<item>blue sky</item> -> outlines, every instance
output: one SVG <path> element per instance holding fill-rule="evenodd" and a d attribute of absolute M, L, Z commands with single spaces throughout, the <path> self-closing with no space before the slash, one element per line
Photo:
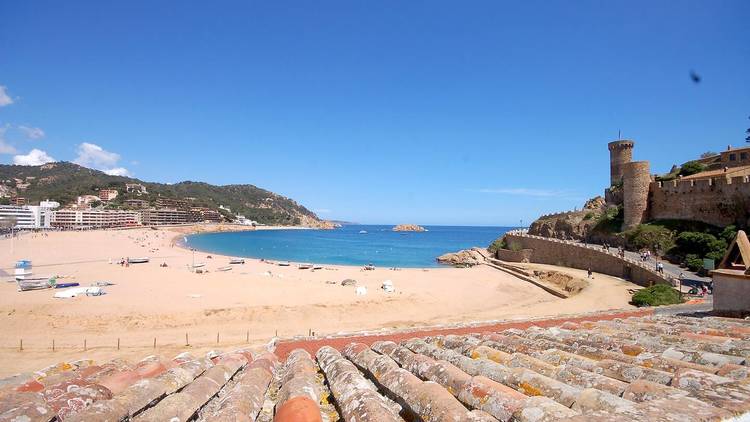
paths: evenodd
<path fill-rule="evenodd" d="M 180 2 L 176 1 L 80 2 L 0 1 L 0 162 L 33 163 L 50 159 L 76 161 L 88 166 L 152 181 L 198 180 L 218 184 L 251 183 L 293 198 L 324 217 L 370 223 L 514 225 L 545 213 L 569 209 L 602 192 L 609 179 L 607 142 L 621 134 L 636 141 L 635 158 L 652 160 L 652 171 L 664 171 L 705 151 L 743 144 L 745 128 L 750 127 L 750 2 L 500 1 L 370 1 L 309 2 Z M 704 78 L 700 84 L 690 82 L 691 68 Z"/>

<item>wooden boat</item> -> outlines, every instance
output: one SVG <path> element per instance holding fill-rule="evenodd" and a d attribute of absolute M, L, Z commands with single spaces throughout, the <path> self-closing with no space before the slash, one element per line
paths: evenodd
<path fill-rule="evenodd" d="M 130 264 L 144 263 L 148 263 L 150 259 L 147 257 L 141 257 L 137 258 L 128 258 L 127 261 Z"/>
<path fill-rule="evenodd" d="M 290 263 L 287 261 L 282 261 L 277 263 L 278 266 L 290 266 Z"/>
<path fill-rule="evenodd" d="M 318 264 L 314 264 L 312 268 L 314 270 L 318 270 L 323 269 L 323 266 Z"/>
<path fill-rule="evenodd" d="M 24 291 L 44 289 L 48 289 L 53 287 L 54 283 L 51 279 L 47 278 L 34 278 L 36 279 L 31 279 L 17 280 L 18 291 Z"/>
<path fill-rule="evenodd" d="M 203 263 L 195 263 L 197 264 L 193 264 L 192 267 L 193 269 L 205 267 L 204 266 L 207 264 Z"/>
<path fill-rule="evenodd" d="M 230 258 L 229 264 L 243 264 L 245 263 L 244 259 L 240 258 L 232 258 L 231 260 Z"/>
<path fill-rule="evenodd" d="M 221 267 L 217 268 L 217 271 L 221 271 L 223 272 L 232 270 L 233 267 L 229 266 L 223 266 L 225 267 Z"/>
<path fill-rule="evenodd" d="M 312 269 L 313 267 L 313 265 L 309 263 L 302 263 L 304 264 L 299 264 L 298 267 L 300 269 Z"/>

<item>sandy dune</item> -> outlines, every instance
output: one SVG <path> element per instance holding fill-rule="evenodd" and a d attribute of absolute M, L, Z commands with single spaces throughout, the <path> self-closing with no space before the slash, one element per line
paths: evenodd
<path fill-rule="evenodd" d="M 318 335 L 355 331 L 542 316 L 628 307 L 630 284 L 601 274 L 581 294 L 569 299 L 559 299 L 503 272 L 484 266 L 467 269 L 442 268 L 364 271 L 357 267 L 329 266 L 317 271 L 275 266 L 258 260 L 249 260 L 227 272 L 215 272 L 217 268 L 228 265 L 228 258 L 195 252 L 195 262 L 206 262 L 207 274 L 194 274 L 187 269 L 193 258 L 193 252 L 171 245 L 177 231 L 137 229 L 135 230 L 50 233 L 46 236 L 27 234 L 16 240 L 0 239 L 0 268 L 11 274 L 14 261 L 24 258 L 33 260 L 35 275 L 62 275 L 61 281 L 76 281 L 84 285 L 104 280 L 114 283 L 104 296 L 55 299 L 52 290 L 18 292 L 15 283 L 0 282 L 0 376 L 39 368 L 59 361 L 86 356 L 99 359 L 145 355 L 157 338 L 157 353 L 169 354 L 185 348 L 185 333 L 194 350 L 226 349 L 245 344 L 261 344 L 275 336 L 288 337 L 314 332 Z M 127 257 L 149 256 L 152 262 L 124 267 L 110 262 Z M 354 287 L 339 285 L 344 278 L 352 278 L 368 288 L 368 295 L 356 296 Z M 379 288 L 384 280 L 392 280 L 397 292 L 387 294 Z M 582 271 L 563 269 L 579 277 L 586 277 Z M 23 338 L 24 350 L 19 352 L 19 340 Z M 54 338 L 56 351 L 50 350 Z M 83 353 L 84 339 L 88 350 Z M 121 351 L 116 349 L 119 338 Z"/>

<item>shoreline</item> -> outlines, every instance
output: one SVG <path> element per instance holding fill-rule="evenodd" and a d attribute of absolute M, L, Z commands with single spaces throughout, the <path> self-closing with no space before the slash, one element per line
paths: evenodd
<path fill-rule="evenodd" d="M 4 333 L 0 341 L 1 376 L 45 367 L 69 356 L 81 356 L 84 342 L 88 340 L 86 356 L 98 359 L 142 357 L 144 353 L 167 354 L 185 350 L 186 334 L 195 353 L 239 345 L 267 344 L 270 339 L 305 336 L 314 331 L 317 336 L 354 332 L 407 329 L 419 327 L 525 318 L 627 308 L 632 284 L 599 274 L 595 284 L 570 299 L 560 299 L 521 280 L 487 266 L 468 268 L 406 268 L 395 272 L 382 267 L 368 272 L 357 266 L 326 265 L 317 271 L 271 265 L 250 257 L 226 272 L 218 269 L 228 266 L 224 254 L 196 255 L 195 263 L 203 263 L 204 273 L 191 272 L 192 252 L 170 244 L 173 236 L 184 236 L 188 228 L 183 229 L 69 232 L 33 234 L 15 240 L 14 251 L 10 250 L 10 239 L 0 239 L 0 267 L 7 268 L 20 259 L 31 259 L 34 275 L 60 274 L 66 282 L 78 282 L 83 287 L 99 281 L 111 282 L 104 295 L 66 299 L 54 298 L 55 289 L 18 292 L 16 283 L 0 283 L 0 318 Z M 151 262 L 126 266 L 108 263 L 127 256 L 150 256 Z M 578 278 L 586 279 L 585 272 L 560 268 Z M 395 293 L 382 290 L 384 280 L 392 281 Z M 356 286 L 342 285 L 344 279 L 356 280 Z M 357 288 L 367 289 L 365 295 L 356 294 Z M 19 351 L 19 341 L 23 340 L 24 351 Z M 58 351 L 50 350 L 54 339 Z"/>

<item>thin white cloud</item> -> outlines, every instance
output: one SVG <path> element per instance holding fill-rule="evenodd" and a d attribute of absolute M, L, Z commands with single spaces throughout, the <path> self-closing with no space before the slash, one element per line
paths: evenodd
<path fill-rule="evenodd" d="M 22 125 L 18 126 L 18 128 L 28 139 L 37 140 L 45 137 L 45 132 L 41 128 L 33 127 Z"/>
<path fill-rule="evenodd" d="M 4 86 L 0 85 L 0 107 L 2 107 L 10 105 L 14 103 L 14 100 L 8 95 L 6 86 Z"/>
<path fill-rule="evenodd" d="M 17 150 L 5 140 L 5 134 L 10 125 L 0 126 L 0 154 L 13 154 L 17 153 Z"/>
<path fill-rule="evenodd" d="M 106 150 L 96 144 L 84 142 L 79 145 L 77 149 L 78 156 L 73 162 L 82 166 L 99 170 L 112 175 L 129 176 L 132 174 L 125 168 L 116 166 L 121 158 L 119 154 Z"/>
<path fill-rule="evenodd" d="M 120 176 L 131 176 L 131 173 L 126 168 L 120 167 L 115 167 L 117 168 L 113 168 L 105 170 L 103 172 L 109 175 Z"/>
<path fill-rule="evenodd" d="M 28 154 L 24 155 L 15 155 L 13 158 L 13 163 L 17 165 L 34 166 L 42 165 L 47 163 L 57 161 L 53 158 L 44 151 L 37 149 L 32 149 Z"/>

